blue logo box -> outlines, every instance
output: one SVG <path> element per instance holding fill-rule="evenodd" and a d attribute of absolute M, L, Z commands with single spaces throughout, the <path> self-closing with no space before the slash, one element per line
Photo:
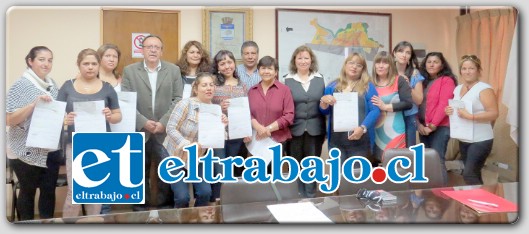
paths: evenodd
<path fill-rule="evenodd" d="M 72 145 L 72 176 L 73 180 L 72 189 L 72 204 L 145 204 L 144 194 L 145 188 L 145 164 L 144 133 L 140 132 L 136 133 L 74 133 Z"/>

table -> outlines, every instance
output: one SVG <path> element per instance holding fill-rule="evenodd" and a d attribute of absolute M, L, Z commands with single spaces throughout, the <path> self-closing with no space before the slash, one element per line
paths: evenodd
<path fill-rule="evenodd" d="M 483 188 L 518 205 L 518 182 L 489 185 L 453 187 L 420 190 L 392 191 L 393 195 L 397 196 L 397 201 L 393 204 L 378 206 L 373 203 L 359 199 L 352 195 L 344 196 L 331 196 L 318 198 L 236 204 L 178 209 L 155 210 L 139 212 L 131 212 L 92 216 L 84 216 L 72 218 L 59 218 L 39 220 L 21 221 L 16 223 L 33 223 L 48 224 L 71 223 L 102 223 L 175 224 L 204 223 L 278 223 L 266 206 L 273 204 L 301 202 L 311 202 L 323 213 L 335 223 L 503 223 L 508 224 L 516 221 L 518 217 L 518 212 L 512 213 L 501 213 L 479 214 L 468 207 L 444 195 L 441 191 L 475 188 Z"/>

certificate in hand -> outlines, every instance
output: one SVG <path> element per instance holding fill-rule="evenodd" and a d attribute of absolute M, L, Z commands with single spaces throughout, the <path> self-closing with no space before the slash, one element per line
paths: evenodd
<path fill-rule="evenodd" d="M 230 104 L 228 108 L 228 118 L 229 122 L 228 127 L 229 139 L 237 139 L 252 136 L 251 117 L 249 105 L 248 97 L 240 97 L 236 98 L 230 99 Z"/>
<path fill-rule="evenodd" d="M 336 100 L 336 102 L 333 107 L 333 132 L 346 132 L 350 130 L 359 126 L 358 107 L 358 92 L 351 92 L 349 93 L 334 93 L 333 95 Z"/>
<path fill-rule="evenodd" d="M 137 92 L 118 92 L 117 94 L 118 96 L 120 109 L 122 114 L 122 119 L 119 123 L 115 124 L 110 124 L 111 130 L 113 132 L 136 132 L 136 116 Z"/>
<path fill-rule="evenodd" d="M 73 108 L 76 115 L 74 121 L 75 128 L 75 132 L 90 132 L 94 133 L 101 132 L 106 132 L 106 121 L 105 117 L 103 113 L 104 105 L 104 100 L 98 101 L 76 102 L 73 103 Z"/>
<path fill-rule="evenodd" d="M 457 111 L 458 109 L 463 108 L 467 110 L 468 112 L 472 114 L 472 103 L 465 101 L 461 100 L 457 100 L 449 99 L 449 105 L 454 109 L 453 114 L 449 116 L 450 124 L 450 137 L 457 139 L 471 141 L 473 138 L 473 120 L 464 119 L 458 116 Z"/>
<path fill-rule="evenodd" d="M 270 137 L 258 140 L 256 139 L 257 133 L 256 131 L 253 131 L 252 136 L 252 138 L 250 142 L 246 144 L 248 150 L 253 156 L 254 157 L 259 157 L 263 159 L 267 165 L 272 161 L 273 157 L 273 151 L 268 148 L 275 146 L 277 143 Z"/>
<path fill-rule="evenodd" d="M 224 136 L 225 130 L 224 125 L 222 122 L 222 115 L 221 106 L 214 104 L 205 104 L 201 103 L 199 108 L 198 125 L 198 141 L 200 145 L 204 148 L 224 148 Z"/>
<path fill-rule="evenodd" d="M 28 137 L 26 142 L 26 146 L 54 150 L 58 149 L 65 114 L 66 102 L 54 101 L 49 102 L 39 101 L 36 105 L 32 115 L 31 123 L 29 128 Z"/>

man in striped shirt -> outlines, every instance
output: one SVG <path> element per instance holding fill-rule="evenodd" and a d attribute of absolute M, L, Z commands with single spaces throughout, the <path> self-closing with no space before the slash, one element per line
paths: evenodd
<path fill-rule="evenodd" d="M 257 65 L 259 58 L 259 49 L 257 44 L 253 41 L 245 41 L 241 47 L 241 56 L 244 63 L 237 66 L 237 72 L 240 79 L 246 86 L 248 90 L 253 86 L 257 84 L 261 81 L 261 77 L 260 77 L 258 72 Z"/>

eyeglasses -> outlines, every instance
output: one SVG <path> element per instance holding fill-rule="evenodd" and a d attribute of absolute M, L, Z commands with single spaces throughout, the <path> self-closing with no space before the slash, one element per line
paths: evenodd
<path fill-rule="evenodd" d="M 364 67 L 363 65 L 352 61 L 348 61 L 346 64 L 349 66 L 351 66 L 361 69 Z"/>
<path fill-rule="evenodd" d="M 152 50 L 157 50 L 155 51 L 161 50 L 162 47 L 153 45 L 149 45 L 151 46 L 143 46 L 143 49 Z"/>

